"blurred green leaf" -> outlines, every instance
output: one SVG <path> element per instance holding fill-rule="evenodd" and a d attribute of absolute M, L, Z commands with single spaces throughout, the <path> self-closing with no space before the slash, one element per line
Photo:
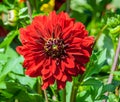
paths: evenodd
<path fill-rule="evenodd" d="M 16 30 L 15 32 L 14 30 L 12 31 L 8 34 L 4 40 L 0 45 L 0 48 L 6 47 L 6 46 L 10 45 L 10 44 L 16 36 L 17 34 L 18 36 L 18 31 Z"/>
<path fill-rule="evenodd" d="M 27 11 L 29 9 L 26 7 L 23 8 L 19 10 L 19 15 L 20 15 Z"/>
<path fill-rule="evenodd" d="M 0 13 L 5 12 L 8 10 L 8 7 L 2 4 L 0 4 Z"/>
<path fill-rule="evenodd" d="M 62 4 L 62 5 L 57 12 L 58 12 L 58 13 L 66 10 L 66 3 Z"/>
<path fill-rule="evenodd" d="M 85 0 L 71 0 L 71 6 L 70 4 L 71 9 L 75 11 L 80 12 L 82 13 L 85 9 L 89 9 L 91 12 L 93 10 L 91 6 L 85 2 L 87 1 Z"/>
<path fill-rule="evenodd" d="M 109 98 L 109 102 L 119 102 L 119 100 L 120 102 L 119 97 L 112 93 L 110 93 Z"/>

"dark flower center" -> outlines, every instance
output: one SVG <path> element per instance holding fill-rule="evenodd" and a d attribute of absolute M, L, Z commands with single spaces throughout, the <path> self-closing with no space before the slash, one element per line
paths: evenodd
<path fill-rule="evenodd" d="M 58 38 L 54 39 L 56 38 L 52 38 L 48 40 L 45 44 L 44 48 L 47 55 L 52 57 L 53 58 L 63 58 L 65 55 L 65 50 L 67 46 L 68 45 L 65 45 L 63 40 L 61 39 L 56 39 Z"/>

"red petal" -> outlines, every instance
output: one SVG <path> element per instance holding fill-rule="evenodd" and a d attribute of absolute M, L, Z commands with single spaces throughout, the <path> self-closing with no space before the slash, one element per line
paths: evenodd
<path fill-rule="evenodd" d="M 57 87 L 58 89 L 62 89 L 65 88 L 66 82 L 64 82 L 57 80 Z"/>
<path fill-rule="evenodd" d="M 60 81 L 64 82 L 68 81 L 72 81 L 72 79 L 71 75 L 70 75 L 66 73 L 65 73 Z"/>
<path fill-rule="evenodd" d="M 76 76 L 78 72 L 77 73 L 78 69 L 75 68 L 71 69 L 67 69 L 66 67 L 66 73 L 67 71 L 68 75 L 72 76 Z"/>
<path fill-rule="evenodd" d="M 60 34 L 61 36 L 62 30 L 61 26 L 57 24 L 53 30 L 54 30 L 53 33 L 54 31 L 54 36 L 52 37 L 56 38 L 59 38 Z"/>
<path fill-rule="evenodd" d="M 48 89 L 46 88 L 49 86 L 48 81 L 44 82 L 43 81 L 42 90 Z"/>
<path fill-rule="evenodd" d="M 76 22 L 78 23 L 75 23 L 73 29 L 71 29 L 75 32 L 73 36 L 76 37 L 85 38 L 83 37 L 88 36 L 88 32 L 85 30 L 85 26 L 80 22 Z"/>
<path fill-rule="evenodd" d="M 67 76 L 64 74 L 61 79 L 61 81 L 66 82 L 67 80 Z"/>
<path fill-rule="evenodd" d="M 22 44 L 27 43 L 36 44 L 36 38 L 37 40 L 40 36 L 38 34 L 37 35 L 35 30 L 33 26 L 34 25 L 30 25 L 25 28 L 20 28 L 19 32 L 20 30 L 20 39 L 22 43 Z"/>
<path fill-rule="evenodd" d="M 51 73 L 50 65 L 51 61 L 49 58 L 46 62 L 46 63 L 43 68 L 42 71 L 41 70 L 43 80 L 45 80 L 53 75 L 53 73 Z"/>
<path fill-rule="evenodd" d="M 85 71 L 86 70 L 84 66 L 79 64 L 77 64 L 76 67 L 78 68 L 79 72 L 79 74 L 83 74 Z"/>
<path fill-rule="evenodd" d="M 54 77 L 49 77 L 48 79 L 44 80 L 43 81 L 42 89 L 45 90 L 43 89 L 47 89 L 48 86 L 54 84 L 55 80 Z"/>
<path fill-rule="evenodd" d="M 82 41 L 82 39 L 77 37 L 76 37 L 72 40 L 71 44 L 79 44 L 80 45 Z"/>
<path fill-rule="evenodd" d="M 89 57 L 88 57 L 84 55 L 79 55 L 81 56 L 75 55 L 74 54 L 75 60 L 75 62 L 85 64 L 89 61 Z"/>
<path fill-rule="evenodd" d="M 74 68 L 75 64 L 74 61 L 74 57 L 72 56 L 67 56 L 61 63 L 61 67 L 64 66 L 67 68 Z"/>
<path fill-rule="evenodd" d="M 24 55 L 24 50 L 25 50 L 23 46 L 18 46 L 16 49 L 16 50 L 19 54 Z"/>
<path fill-rule="evenodd" d="M 48 80 L 49 84 L 50 85 L 54 84 L 55 80 L 55 78 L 54 77 L 50 77 Z"/>
<path fill-rule="evenodd" d="M 62 39 L 63 37 L 64 41 L 70 37 L 71 37 L 71 32 L 70 34 L 72 27 L 73 29 L 73 24 L 74 24 L 73 20 L 64 21 L 68 24 L 64 24 L 66 25 L 63 30 Z"/>
<path fill-rule="evenodd" d="M 57 22 L 57 16 L 55 11 L 54 11 L 49 14 L 49 18 L 48 18 L 53 26 L 56 26 Z"/>
<path fill-rule="evenodd" d="M 94 38 L 92 37 L 87 37 L 83 39 L 81 45 L 87 48 L 87 47 L 91 47 L 92 46 L 94 42 Z"/>
<path fill-rule="evenodd" d="M 26 70 L 26 74 L 32 77 L 36 77 L 41 75 L 42 65 L 45 63 L 46 59 L 44 59 L 36 65 L 35 65 L 33 61 L 33 65 Z"/>
<path fill-rule="evenodd" d="M 53 75 L 55 78 L 55 79 L 60 80 L 62 78 L 63 74 L 61 70 L 60 71 L 60 67 L 57 67 L 57 69 Z"/>
<path fill-rule="evenodd" d="M 57 69 L 56 68 L 56 60 L 52 60 L 51 65 L 49 67 L 51 73 L 54 74 Z"/>

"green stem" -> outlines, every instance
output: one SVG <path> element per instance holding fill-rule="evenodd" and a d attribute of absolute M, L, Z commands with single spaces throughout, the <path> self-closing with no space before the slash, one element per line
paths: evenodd
<path fill-rule="evenodd" d="M 78 85 L 77 87 L 73 81 L 73 83 L 72 90 L 70 100 L 70 102 L 76 102 L 76 98 L 78 87 Z"/>
<path fill-rule="evenodd" d="M 32 21 L 32 12 L 29 0 L 26 0 L 26 4 L 28 8 L 28 12 L 30 19 L 31 23 Z"/>
<path fill-rule="evenodd" d="M 45 90 L 44 90 L 45 102 L 49 102 L 48 99 L 47 95 L 47 91 Z"/>
<path fill-rule="evenodd" d="M 67 0 L 66 3 L 66 12 L 69 13 L 70 11 L 70 0 Z"/>
<path fill-rule="evenodd" d="M 34 0 L 34 7 L 37 12 L 37 9 L 36 0 Z"/>
<path fill-rule="evenodd" d="M 66 88 L 64 88 L 63 91 L 63 102 L 66 102 Z"/>
<path fill-rule="evenodd" d="M 45 101 L 45 102 L 49 102 L 48 99 L 47 95 L 47 91 L 45 90 L 42 91 L 41 87 L 42 82 L 43 83 L 41 78 L 39 76 L 38 79 L 38 93 L 42 95 L 43 96 L 42 92 L 44 93 Z"/>
<path fill-rule="evenodd" d="M 37 90 L 38 94 L 42 95 L 43 97 L 43 92 L 41 88 L 41 82 L 42 84 L 41 79 L 42 78 L 38 77 L 37 82 Z"/>
<path fill-rule="evenodd" d="M 85 72 L 83 75 L 82 74 L 79 80 L 78 78 L 78 82 L 73 81 L 72 92 L 71 93 L 70 102 L 76 102 L 76 97 L 79 85 L 80 85 L 83 80 L 85 76 Z"/>

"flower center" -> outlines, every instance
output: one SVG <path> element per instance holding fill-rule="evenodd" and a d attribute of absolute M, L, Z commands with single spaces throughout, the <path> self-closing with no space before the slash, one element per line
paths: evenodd
<path fill-rule="evenodd" d="M 62 58 L 65 54 L 65 48 L 68 46 L 65 45 L 63 40 L 61 39 L 56 39 L 58 38 L 55 39 L 54 37 L 53 39 L 49 39 L 45 44 L 44 48 L 47 55 L 52 57 L 53 58 Z"/>

